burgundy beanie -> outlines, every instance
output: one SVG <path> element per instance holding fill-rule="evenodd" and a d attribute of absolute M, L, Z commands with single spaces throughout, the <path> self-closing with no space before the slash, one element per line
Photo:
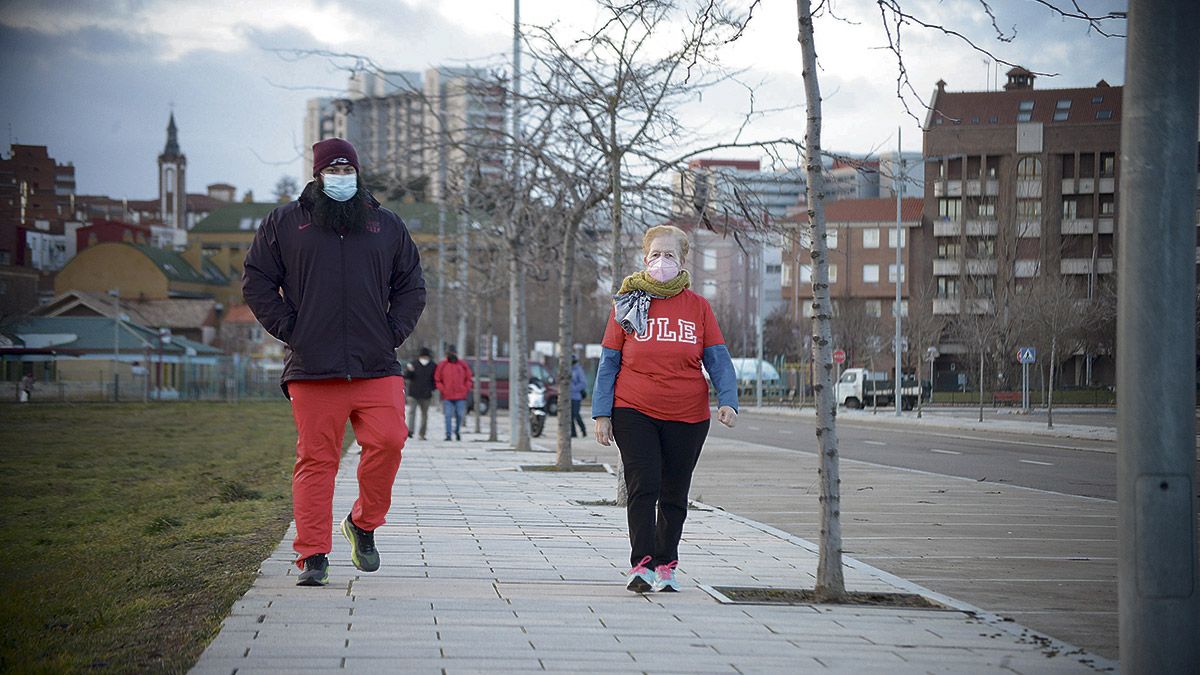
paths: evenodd
<path fill-rule="evenodd" d="M 313 145 L 313 177 L 317 176 L 324 168 L 338 164 L 348 164 L 354 167 L 357 173 L 361 173 L 356 150 L 350 142 L 340 138 L 329 138 L 318 142 Z"/>

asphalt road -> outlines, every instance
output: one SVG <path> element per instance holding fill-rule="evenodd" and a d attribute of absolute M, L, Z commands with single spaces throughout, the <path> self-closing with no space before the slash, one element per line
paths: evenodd
<path fill-rule="evenodd" d="M 881 412 L 877 421 L 862 423 L 839 417 L 837 427 L 840 457 L 902 468 L 1110 500 L 1116 500 L 1116 457 L 1114 442 L 1040 437 L 1027 435 L 945 430 L 922 431 L 911 426 L 887 425 L 885 413 Z M 740 415 L 736 429 L 727 429 L 717 423 L 712 425 L 710 437 L 745 441 L 790 450 L 816 452 L 815 421 L 811 415 L 786 418 L 749 413 Z"/>

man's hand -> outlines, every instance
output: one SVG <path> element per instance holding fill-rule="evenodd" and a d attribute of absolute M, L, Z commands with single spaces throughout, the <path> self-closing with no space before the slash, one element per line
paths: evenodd
<path fill-rule="evenodd" d="M 730 406 L 721 406 L 718 411 L 717 417 L 718 421 L 727 427 L 732 428 L 735 426 L 737 416 L 737 412 Z"/>
<path fill-rule="evenodd" d="M 612 430 L 611 419 L 608 417 L 597 417 L 595 420 L 595 438 L 601 445 L 610 446 L 612 439 Z"/>

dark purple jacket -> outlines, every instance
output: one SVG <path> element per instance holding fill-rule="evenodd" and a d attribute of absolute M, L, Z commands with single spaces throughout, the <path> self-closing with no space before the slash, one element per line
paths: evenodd
<path fill-rule="evenodd" d="M 297 380 L 376 378 L 404 374 L 394 350 L 411 334 L 425 306 L 426 294 L 418 250 L 402 220 L 371 197 L 372 208 L 364 231 L 342 235 L 312 222 L 313 195 L 317 189 L 315 182 L 306 187 L 299 200 L 274 209 L 263 222 L 246 257 L 243 276 L 243 297 L 263 328 L 288 346 L 281 382 L 286 395 L 286 382 Z"/>

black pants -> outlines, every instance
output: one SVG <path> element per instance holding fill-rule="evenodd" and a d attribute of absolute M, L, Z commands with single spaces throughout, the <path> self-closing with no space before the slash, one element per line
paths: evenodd
<path fill-rule="evenodd" d="M 613 434 L 623 461 L 628 500 L 627 514 L 631 545 L 631 565 L 635 565 L 646 556 L 652 556 L 651 568 L 678 560 L 678 547 L 687 513 L 688 495 L 691 478 L 709 429 L 709 421 L 690 423 L 655 419 L 630 408 L 614 408 L 611 419 Z"/>
<path fill-rule="evenodd" d="M 578 427 L 579 435 L 585 438 L 587 437 L 587 429 L 581 415 L 581 408 L 582 400 L 571 400 L 571 418 L 572 422 L 571 433 L 572 438 L 576 436 L 576 427 Z"/>

